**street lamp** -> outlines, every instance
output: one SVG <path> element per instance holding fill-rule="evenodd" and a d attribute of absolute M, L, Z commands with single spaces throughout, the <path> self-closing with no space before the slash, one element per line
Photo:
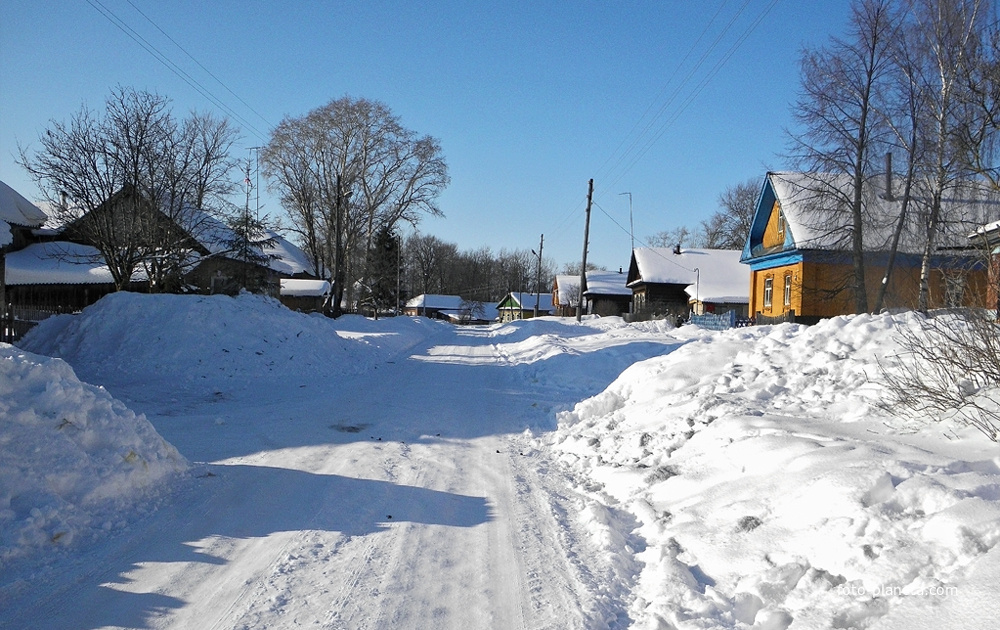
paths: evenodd
<path fill-rule="evenodd" d="M 696 272 L 696 297 L 695 308 L 696 314 L 700 315 L 704 313 L 703 309 L 700 304 L 700 268 L 695 267 L 694 271 Z"/>

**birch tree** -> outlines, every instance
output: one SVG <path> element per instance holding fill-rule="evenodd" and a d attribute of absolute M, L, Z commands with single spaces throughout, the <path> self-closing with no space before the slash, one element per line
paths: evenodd
<path fill-rule="evenodd" d="M 916 52 L 911 73 L 924 95 L 919 140 L 923 142 L 922 159 L 917 167 L 926 219 L 926 236 L 922 257 L 918 303 L 918 309 L 925 313 L 929 307 L 931 260 L 936 251 L 942 225 L 942 200 L 948 191 L 956 187 L 967 173 L 961 142 L 970 123 L 968 109 L 963 107 L 963 79 L 974 65 L 985 22 L 985 4 L 979 0 L 915 0 L 913 10 L 914 16 L 904 36 L 911 39 L 910 49 Z"/>

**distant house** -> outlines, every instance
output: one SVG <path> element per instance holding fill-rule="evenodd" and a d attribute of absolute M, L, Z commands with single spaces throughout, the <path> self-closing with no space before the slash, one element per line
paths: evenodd
<path fill-rule="evenodd" d="M 552 294 L 553 314 L 566 317 L 575 316 L 577 306 L 580 301 L 580 275 L 558 275 L 554 277 Z"/>
<path fill-rule="evenodd" d="M 423 316 L 438 320 L 440 311 L 450 311 L 457 312 L 462 308 L 463 300 L 460 296 L 454 295 L 428 294 L 421 294 L 407 301 L 403 309 L 404 314 L 410 316 Z"/>
<path fill-rule="evenodd" d="M 696 272 L 696 279 L 694 285 L 689 285 L 685 290 L 689 298 L 689 304 L 693 314 L 700 315 L 709 313 L 720 314 L 734 312 L 739 319 L 748 316 L 750 272 L 741 262 L 742 251 L 736 250 L 698 249 L 686 249 L 681 252 L 681 259 L 688 265 L 693 265 Z"/>
<path fill-rule="evenodd" d="M 279 300 L 287 307 L 293 310 L 304 312 L 314 312 L 321 311 L 330 294 L 331 288 L 330 282 L 325 280 L 311 279 L 280 278 L 280 293 Z"/>
<path fill-rule="evenodd" d="M 839 200 L 850 185 L 846 177 L 812 173 L 771 172 L 765 176 L 742 261 L 751 268 L 749 312 L 759 318 L 788 318 L 807 323 L 855 311 L 850 211 Z M 931 262 L 929 301 L 931 307 L 984 305 L 989 285 L 984 259 L 969 247 L 968 235 L 1000 214 L 1000 203 L 994 190 L 972 185 L 949 191 L 942 203 L 942 227 Z M 900 214 L 901 199 L 885 189 L 883 177 L 867 182 L 864 192 L 865 216 L 863 231 L 866 293 L 870 306 L 884 276 L 895 225 Z M 916 308 L 925 235 L 926 213 L 921 199 L 914 199 L 908 211 L 911 220 L 904 224 L 892 273 L 886 288 L 885 308 Z"/>
<path fill-rule="evenodd" d="M 690 249 L 676 248 L 636 248 L 633 252 L 627 282 L 633 293 L 633 313 L 640 317 L 685 317 L 690 313 L 739 311 L 740 315 L 746 314 L 749 288 L 749 273 L 740 263 L 740 252 L 735 250 Z"/>
<path fill-rule="evenodd" d="M 587 285 L 583 295 L 587 313 L 605 316 L 619 316 L 631 312 L 632 291 L 627 285 L 627 275 L 622 272 L 594 271 L 587 271 L 586 276 Z"/>
<path fill-rule="evenodd" d="M 494 323 L 498 320 L 499 314 L 495 305 L 491 304 L 467 302 L 463 302 L 463 304 L 458 310 L 446 309 L 441 309 L 438 313 L 438 318 L 443 319 L 455 324 L 462 325 L 481 325 Z"/>
<path fill-rule="evenodd" d="M 627 275 L 622 272 L 592 270 L 587 272 L 587 287 L 583 297 L 583 313 L 607 316 L 625 314 L 631 311 L 632 291 L 626 284 Z M 553 314 L 566 317 L 575 316 L 577 305 L 580 300 L 580 275 L 557 275 L 554 280 L 552 298 Z"/>
<path fill-rule="evenodd" d="M 524 292 L 509 292 L 500 302 L 497 306 L 500 322 L 528 319 L 534 317 L 536 304 L 539 316 L 553 315 L 553 294 L 535 294 Z"/>

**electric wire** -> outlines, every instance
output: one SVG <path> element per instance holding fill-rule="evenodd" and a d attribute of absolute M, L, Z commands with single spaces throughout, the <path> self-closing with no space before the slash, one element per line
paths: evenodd
<path fill-rule="evenodd" d="M 266 141 L 267 135 L 223 102 L 197 80 L 185 71 L 123 20 L 118 15 L 99 0 L 84 0 L 141 47 L 197 92 L 234 119 L 261 139 Z"/>
<path fill-rule="evenodd" d="M 651 103 L 610 157 L 605 159 L 597 173 L 592 203 L 605 198 L 621 181 L 648 153 L 676 123 L 765 19 L 780 0 L 771 0 L 750 22 L 702 77 L 691 87 L 691 82 L 704 67 L 706 62 L 720 46 L 738 20 L 745 12 L 751 0 L 744 0 L 719 33 L 702 53 L 695 64 L 657 109 L 655 115 L 643 122 L 653 107 Z M 725 6 L 724 1 L 700 35 L 688 50 L 671 76 L 671 80 L 679 73 L 682 66 L 689 59 Z M 556 234 L 581 213 L 582 204 L 578 201 L 556 225 Z M 611 215 L 601 208 L 601 212 L 610 219 Z M 688 87 L 692 88 L 683 96 L 682 91 Z M 618 227 L 624 229 L 616 220 L 611 219 Z M 660 91 L 658 98 L 662 97 L 665 88 Z M 637 239 L 645 243 L 649 239 Z"/>
<path fill-rule="evenodd" d="M 136 11 L 197 65 L 218 83 L 251 112 L 254 114 L 270 128 L 275 126 L 235 92 L 221 79 L 205 66 L 145 13 L 131 0 L 126 0 Z"/>

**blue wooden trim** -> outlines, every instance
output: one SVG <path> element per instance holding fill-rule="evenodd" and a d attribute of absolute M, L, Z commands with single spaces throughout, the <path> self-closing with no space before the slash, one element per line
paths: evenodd
<path fill-rule="evenodd" d="M 789 251 L 781 251 L 754 258 L 750 260 L 740 260 L 745 264 L 749 264 L 752 271 L 759 271 L 776 267 L 799 263 L 803 261 L 806 257 L 803 251 L 797 250 L 791 250 Z"/>
<path fill-rule="evenodd" d="M 741 262 L 745 262 L 752 258 L 753 247 L 761 242 L 765 231 L 770 212 L 775 200 L 775 195 L 770 180 L 770 172 L 765 177 L 756 205 L 749 235 L 741 256 Z"/>

